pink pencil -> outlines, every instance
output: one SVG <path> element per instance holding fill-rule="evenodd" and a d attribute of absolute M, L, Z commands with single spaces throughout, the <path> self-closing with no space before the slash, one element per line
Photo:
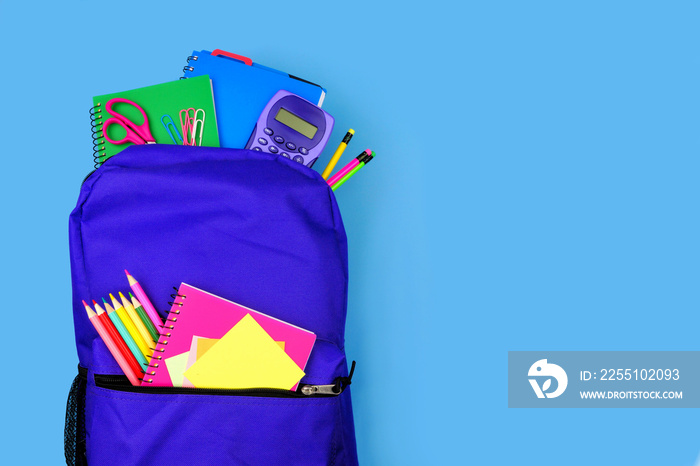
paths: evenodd
<path fill-rule="evenodd" d="M 360 163 L 360 158 L 366 155 L 371 155 L 371 149 L 367 149 L 357 156 L 357 157 L 347 164 L 339 171 L 329 179 L 327 181 L 328 185 L 331 186 L 352 170 L 356 166 Z"/>
<path fill-rule="evenodd" d="M 161 332 L 163 325 L 163 321 L 148 298 L 141 286 L 127 270 L 125 270 L 130 286 L 150 319 L 153 323 L 159 333 Z"/>
<path fill-rule="evenodd" d="M 138 386 L 142 383 L 140 381 L 127 360 L 119 349 L 100 319 L 94 311 L 83 301 L 86 310 L 90 321 L 115 359 L 133 386 Z"/>

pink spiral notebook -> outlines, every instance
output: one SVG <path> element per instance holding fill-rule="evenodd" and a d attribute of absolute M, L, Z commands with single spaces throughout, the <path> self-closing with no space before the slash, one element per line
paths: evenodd
<path fill-rule="evenodd" d="M 187 284 L 181 283 L 166 323 L 166 332 L 170 333 L 169 337 L 161 336 L 141 386 L 182 386 L 182 372 L 170 374 L 169 370 L 173 370 L 174 365 L 164 363 L 168 361 L 176 361 L 170 358 L 180 356 L 179 360 L 186 361 L 194 338 L 212 339 L 220 339 L 248 314 L 266 331 L 273 340 L 284 343 L 284 352 L 304 371 L 316 338 L 314 333 L 240 305 Z"/>

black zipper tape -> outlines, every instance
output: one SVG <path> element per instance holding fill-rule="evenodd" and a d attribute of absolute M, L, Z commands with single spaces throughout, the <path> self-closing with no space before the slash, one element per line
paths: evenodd
<path fill-rule="evenodd" d="M 330 393 L 319 393 L 312 388 L 319 385 L 304 385 L 300 384 L 296 391 L 270 388 L 226 389 L 211 389 L 176 387 L 143 387 L 131 385 L 127 377 L 123 375 L 107 374 L 94 374 L 95 383 L 97 387 L 119 391 L 145 394 L 200 395 L 235 396 L 269 397 L 288 398 L 331 397 L 339 395 L 350 385 L 355 366 L 354 360 L 348 377 L 338 377 L 334 383 L 323 387 L 330 387 Z M 87 381 L 88 377 L 88 369 L 79 365 L 79 376 Z"/>

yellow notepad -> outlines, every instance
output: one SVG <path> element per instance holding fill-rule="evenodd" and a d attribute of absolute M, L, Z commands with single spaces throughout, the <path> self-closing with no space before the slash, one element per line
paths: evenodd
<path fill-rule="evenodd" d="M 183 375 L 198 388 L 276 388 L 289 390 L 304 376 L 304 372 L 298 366 L 255 320 L 251 315 L 247 314 L 189 368 Z"/>

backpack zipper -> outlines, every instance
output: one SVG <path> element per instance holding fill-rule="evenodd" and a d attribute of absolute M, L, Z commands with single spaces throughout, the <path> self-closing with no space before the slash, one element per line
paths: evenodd
<path fill-rule="evenodd" d="M 355 366 L 354 360 L 348 377 L 338 377 L 335 384 L 320 385 L 300 384 L 296 391 L 270 388 L 224 389 L 187 388 L 181 387 L 143 387 L 131 385 L 126 376 L 120 375 L 94 374 L 95 385 L 101 388 L 134 393 L 169 394 L 205 395 L 242 396 L 293 398 L 324 397 L 338 396 L 350 385 Z M 87 369 L 79 366 L 79 376 L 87 381 L 88 375 Z"/>

